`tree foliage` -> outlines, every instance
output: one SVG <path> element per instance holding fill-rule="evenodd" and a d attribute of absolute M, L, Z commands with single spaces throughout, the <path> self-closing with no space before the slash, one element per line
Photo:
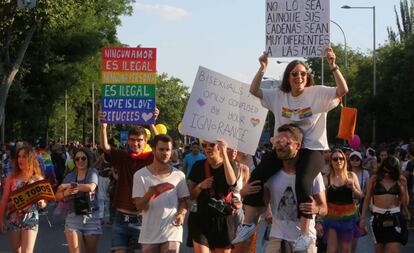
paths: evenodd
<path fill-rule="evenodd" d="M 376 118 L 376 135 L 377 143 L 388 141 L 400 138 L 407 139 L 411 137 L 414 131 L 414 115 L 410 110 L 414 104 L 414 80 L 406 73 L 411 73 L 414 68 L 414 36 L 412 36 L 399 43 L 390 43 L 380 47 L 377 51 L 377 93 L 375 97 L 373 95 L 373 76 L 372 57 L 348 48 L 347 57 L 348 66 L 347 77 L 347 81 L 349 88 L 349 93 L 342 99 L 347 102 L 347 106 L 358 108 L 356 133 L 361 137 L 362 141 L 369 144 L 372 140 L 373 119 Z M 335 138 L 338 128 L 340 108 L 337 108 L 328 114 L 328 121 L 327 128 L 330 142 L 338 142 L 341 141 Z M 312 58 L 307 60 L 315 75 L 316 84 L 321 84 L 321 59 Z M 345 55 L 343 46 L 333 46 L 335 52 L 337 56 L 337 63 L 341 68 L 343 75 L 346 71 L 344 65 Z M 329 71 L 329 67 L 325 60 L 324 65 L 324 84 L 330 86 L 335 86 L 332 73 Z"/>
<path fill-rule="evenodd" d="M 341 72 L 346 78 L 349 89 L 349 93 L 343 98 L 343 104 L 346 106 L 358 108 L 357 128 L 356 131 L 360 136 L 370 136 L 369 130 L 372 129 L 371 123 L 372 121 L 362 119 L 372 118 L 372 111 L 367 110 L 372 99 L 372 57 L 366 55 L 360 52 L 347 48 L 346 57 L 345 56 L 345 48 L 341 45 L 332 45 L 333 48 L 336 55 L 336 62 L 340 68 Z M 322 73 L 321 60 L 320 58 L 311 58 L 307 61 L 313 72 L 316 84 L 322 84 L 322 74 L 324 75 L 324 85 L 329 86 L 336 86 L 334 78 L 326 59 L 324 59 L 324 71 Z M 341 142 L 336 137 L 338 130 L 340 111 L 340 106 L 328 113 L 327 129 L 330 142 Z M 344 64 L 346 60 L 348 64 Z"/>
<path fill-rule="evenodd" d="M 100 48 L 109 44 L 117 45 L 116 28 L 120 23 L 119 15 L 131 13 L 131 0 L 104 0 L 98 1 L 88 0 L 84 1 L 76 0 L 52 0 L 39 1 L 36 9 L 16 9 L 16 1 L 5 2 L 4 15 L 0 33 L 6 35 L 1 42 L 2 51 L 0 66 L 2 80 L 13 79 L 6 86 L 4 81 L 0 87 L 1 102 L 5 102 L 11 83 L 16 84 L 10 92 L 13 98 L 7 105 L 7 116 L 6 129 L 9 136 L 21 137 L 27 139 L 32 139 L 38 136 L 53 136 L 63 129 L 64 122 L 59 119 L 66 89 L 69 95 L 69 115 L 73 115 L 70 119 L 69 125 L 73 128 L 76 137 L 83 138 L 91 124 L 86 124 L 86 120 L 90 117 L 91 85 L 99 83 L 100 62 Z M 30 40 L 30 47 L 24 52 L 19 51 L 19 45 L 24 35 L 33 24 L 36 28 L 34 33 Z M 15 53 L 24 56 L 25 61 L 18 65 L 14 63 Z M 14 69 L 15 74 L 20 71 L 16 78 L 9 78 L 10 73 L 9 69 Z"/>
<path fill-rule="evenodd" d="M 408 0 L 401 0 L 400 3 L 400 14 L 399 16 L 397 10 L 396 6 L 394 6 L 394 10 L 396 18 L 396 22 L 398 31 L 398 33 L 394 32 L 390 27 L 387 28 L 389 40 L 392 42 L 404 41 L 410 38 L 414 32 L 413 28 L 414 24 L 414 0 L 410 0 L 410 4 L 409 5 Z"/>
<path fill-rule="evenodd" d="M 157 106 L 160 110 L 160 115 L 158 123 L 162 123 L 166 125 L 169 130 L 169 133 L 173 136 L 178 136 L 178 125 L 181 121 L 184 115 L 184 113 L 189 97 L 188 87 L 183 85 L 182 81 L 179 78 L 169 77 L 165 72 L 157 77 L 157 93 L 156 102 Z"/>

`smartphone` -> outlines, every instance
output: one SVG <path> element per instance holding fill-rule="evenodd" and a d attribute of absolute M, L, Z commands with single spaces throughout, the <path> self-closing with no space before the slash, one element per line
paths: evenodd
<path fill-rule="evenodd" d="M 71 185 L 71 187 L 75 188 L 75 186 L 76 188 L 78 184 L 76 182 L 72 182 Z"/>

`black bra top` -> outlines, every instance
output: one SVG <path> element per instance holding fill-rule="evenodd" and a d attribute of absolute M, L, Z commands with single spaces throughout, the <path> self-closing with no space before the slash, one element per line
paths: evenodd
<path fill-rule="evenodd" d="M 397 195 L 400 193 L 400 189 L 397 182 L 391 188 L 387 190 L 384 185 L 380 182 L 376 182 L 374 187 L 373 194 L 376 195 L 384 195 L 386 194 Z"/>

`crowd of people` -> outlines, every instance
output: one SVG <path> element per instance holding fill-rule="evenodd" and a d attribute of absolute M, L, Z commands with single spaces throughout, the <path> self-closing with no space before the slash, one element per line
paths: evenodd
<path fill-rule="evenodd" d="M 240 253 L 252 251 L 258 222 L 261 215 L 269 224 L 270 230 L 266 252 L 355 252 L 359 238 L 367 234 L 368 228 L 372 231 L 376 252 L 399 252 L 401 246 L 407 243 L 411 215 L 414 211 L 413 201 L 414 145 L 402 143 L 378 146 L 376 149 L 362 145 L 352 149 L 346 146 L 329 146 L 326 134 L 326 114 L 339 104 L 340 98 L 348 92 L 348 87 L 335 61 L 336 57 L 332 49 L 327 47 L 327 59 L 336 82 L 336 87 L 315 86 L 308 66 L 302 61 L 292 61 L 286 68 L 280 89 L 267 90 L 259 87 L 268 63 L 267 55 L 263 54 L 259 59 L 260 67 L 249 89 L 275 116 L 275 128 L 270 149 L 260 149 L 252 156 L 228 147 L 225 139 L 193 141 L 188 147 L 179 147 L 169 135 L 158 133 L 154 125 L 150 125 L 151 137 L 147 139 L 147 130 L 141 126 L 130 127 L 126 146 L 114 147 L 108 143 L 107 123 L 100 113 L 100 147 L 51 143 L 47 148 L 37 144 L 33 148 L 25 142 L 13 142 L 3 147 L 0 168 L 1 182 L 0 229 L 6 231 L 13 252 L 33 252 L 39 224 L 39 212 L 46 207 L 47 202 L 43 200 L 17 211 L 10 197 L 11 192 L 46 178 L 55 189 L 54 213 L 65 217 L 64 232 L 70 252 L 96 252 L 103 225 L 111 225 L 111 252 L 124 252 L 137 247 L 144 253 L 178 252 L 183 241 L 197 253 L 217 252 Z M 188 226 L 188 237 L 183 239 L 183 226 Z M 155 116 L 160 114 L 157 108 Z"/>

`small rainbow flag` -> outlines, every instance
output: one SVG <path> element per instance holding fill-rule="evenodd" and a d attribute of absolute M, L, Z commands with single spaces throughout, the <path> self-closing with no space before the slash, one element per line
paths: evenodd
<path fill-rule="evenodd" d="M 310 107 L 309 107 L 302 109 L 298 111 L 299 117 L 300 119 L 304 119 L 312 116 L 313 115 L 312 111 Z"/>
<path fill-rule="evenodd" d="M 289 109 L 289 108 L 282 107 L 282 117 L 289 118 L 291 118 L 293 112 L 294 111 Z"/>

